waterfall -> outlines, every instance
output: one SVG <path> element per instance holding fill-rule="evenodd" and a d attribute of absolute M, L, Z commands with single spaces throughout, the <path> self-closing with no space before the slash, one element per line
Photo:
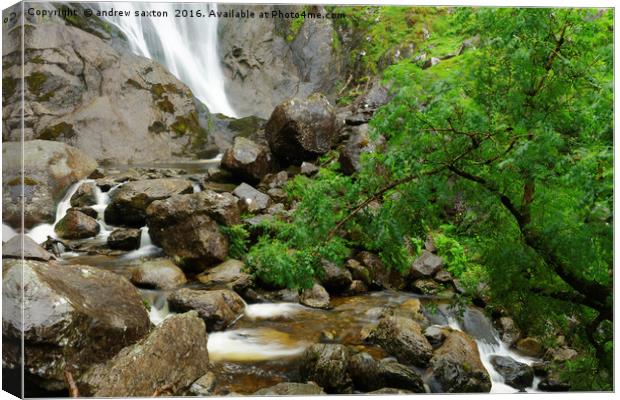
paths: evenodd
<path fill-rule="evenodd" d="M 136 2 L 134 3 L 101 3 L 99 9 L 104 12 L 112 7 L 116 10 L 129 11 L 132 16 L 108 16 L 102 17 L 117 26 L 125 35 L 133 52 L 156 61 L 163 65 L 174 75 L 188 86 L 199 100 L 206 104 L 210 112 L 223 114 L 233 118 L 237 116 L 226 96 L 224 74 L 218 57 L 218 17 L 175 17 L 175 10 L 200 10 L 205 16 L 212 10 L 217 12 L 217 4 L 148 3 Z M 149 18 L 134 17 L 134 13 L 148 10 L 167 11 L 167 17 Z"/>

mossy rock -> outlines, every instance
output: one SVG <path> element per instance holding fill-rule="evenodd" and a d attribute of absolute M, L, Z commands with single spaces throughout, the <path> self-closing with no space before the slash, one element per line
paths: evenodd
<path fill-rule="evenodd" d="M 41 72 L 35 71 L 30 75 L 25 78 L 29 91 L 35 94 L 39 94 L 42 90 L 43 86 L 47 80 L 47 76 Z"/>
<path fill-rule="evenodd" d="M 178 116 L 175 121 L 170 127 L 179 137 L 186 134 L 195 134 L 200 133 L 201 129 L 199 124 L 198 117 L 196 112 L 193 111 L 184 116 Z"/>
<path fill-rule="evenodd" d="M 17 89 L 19 80 L 12 78 L 6 77 L 1 80 L 3 81 L 2 82 L 3 98 L 7 99 L 14 95 Z"/>
<path fill-rule="evenodd" d="M 57 124 L 49 127 L 48 127 L 39 134 L 39 139 L 48 140 L 56 140 L 61 137 L 66 138 L 73 138 L 76 134 L 75 130 L 73 129 L 73 125 L 65 122 L 61 122 Z"/>
<path fill-rule="evenodd" d="M 170 101 L 167 96 L 162 98 L 164 99 L 157 102 L 157 106 L 163 111 L 167 113 L 174 113 L 175 109 L 174 105 Z"/>

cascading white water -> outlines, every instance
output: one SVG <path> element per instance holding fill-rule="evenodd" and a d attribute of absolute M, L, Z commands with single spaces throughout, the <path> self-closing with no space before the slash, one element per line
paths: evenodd
<path fill-rule="evenodd" d="M 117 10 L 130 11 L 131 16 L 109 16 L 103 17 L 119 28 L 127 36 L 132 52 L 157 61 L 183 82 L 188 85 L 196 97 L 207 105 L 211 113 L 219 113 L 236 118 L 236 113 L 227 98 L 225 90 L 225 80 L 218 53 L 218 18 L 209 16 L 188 18 L 175 18 L 175 10 L 197 11 L 199 4 L 161 3 L 101 3 L 99 9 L 103 11 L 113 8 Z M 147 10 L 167 11 L 167 16 L 153 19 L 134 17 L 134 12 Z M 217 12 L 217 4 L 209 4 L 206 10 L 201 10 L 204 15 L 212 10 Z"/>

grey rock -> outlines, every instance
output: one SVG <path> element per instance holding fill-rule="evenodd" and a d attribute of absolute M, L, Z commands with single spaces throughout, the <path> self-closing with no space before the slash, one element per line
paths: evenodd
<path fill-rule="evenodd" d="M 169 259 L 161 258 L 163 259 L 155 259 L 141 262 L 138 266 L 132 268 L 131 273 L 130 281 L 139 287 L 162 289 L 172 289 L 185 284 L 187 280 L 182 270 L 178 267 Z"/>
<path fill-rule="evenodd" d="M 314 344 L 306 349 L 302 356 L 302 360 L 300 368 L 300 375 L 303 380 L 314 382 L 323 388 L 326 393 L 352 393 L 352 381 L 348 372 L 348 368 L 350 353 L 347 347 L 340 344 Z"/>
<path fill-rule="evenodd" d="M 266 209 L 270 206 L 271 202 L 269 196 L 257 190 L 251 186 L 245 183 L 243 183 L 234 189 L 233 194 L 239 198 L 245 205 L 248 211 L 253 212 L 261 211 Z"/>
<path fill-rule="evenodd" d="M 251 182 L 258 182 L 267 174 L 274 171 L 276 167 L 275 162 L 268 147 L 256 143 L 244 137 L 236 137 L 232 146 L 226 150 L 223 156 L 221 164 L 223 167 L 232 172 L 241 179 L 246 179 Z"/>
<path fill-rule="evenodd" d="M 427 365 L 432 355 L 432 347 L 423 334 L 418 324 L 411 319 L 400 317 L 386 317 L 381 319 L 376 328 L 371 331 L 367 339 L 370 342 L 378 345 L 395 357 L 402 363 L 407 364 L 411 364 L 423 367 Z"/>
<path fill-rule="evenodd" d="M 346 290 L 351 286 L 352 280 L 351 274 L 344 266 L 340 267 L 328 261 L 324 260 L 322 263 L 322 272 L 320 275 L 320 282 L 327 291 L 332 294 L 344 292 Z"/>
<path fill-rule="evenodd" d="M 313 287 L 310 289 L 304 289 L 300 297 L 300 303 L 307 306 L 312 308 L 327 309 L 331 307 L 330 302 L 330 298 L 328 293 L 326 289 L 318 283 L 314 283 Z"/>
<path fill-rule="evenodd" d="M 414 279 L 423 278 L 428 278 L 433 276 L 443 267 L 444 263 L 442 258 L 426 250 L 422 251 L 422 255 L 415 260 L 410 271 L 410 277 Z"/>
<path fill-rule="evenodd" d="M 111 232 L 107 239 L 107 244 L 109 248 L 117 250 L 134 250 L 140 248 L 141 236 L 142 233 L 140 229 L 132 229 L 118 228 Z"/>
<path fill-rule="evenodd" d="M 223 286 L 236 291 L 242 291 L 252 285 L 252 276 L 244 271 L 245 265 L 242 261 L 230 259 L 209 270 L 204 272 L 197 276 L 197 279 L 208 287 L 219 287 Z"/>
<path fill-rule="evenodd" d="M 490 358 L 490 361 L 493 365 L 498 373 L 503 377 L 506 384 L 519 389 L 523 389 L 532 385 L 534 376 L 534 372 L 532 368 L 526 364 L 518 362 L 509 357 L 495 355 Z"/>
<path fill-rule="evenodd" d="M 96 185 L 90 182 L 81 184 L 71 198 L 70 203 L 72 207 L 82 207 L 95 205 L 97 203 L 96 192 Z"/>
<path fill-rule="evenodd" d="M 95 219 L 79 211 L 72 210 L 67 212 L 67 214 L 55 225 L 54 230 L 59 237 L 63 239 L 82 239 L 96 236 L 100 230 L 100 226 Z"/>
<path fill-rule="evenodd" d="M 38 244 L 31 238 L 27 235 L 18 235 L 20 234 L 14 236 L 2 245 L 2 258 L 7 258 L 23 259 L 21 258 L 41 261 L 48 261 L 56 258 L 54 255 L 50 253 Z"/>
<path fill-rule="evenodd" d="M 169 306 L 171 310 L 182 312 L 192 310 L 196 310 L 198 314 L 205 322 L 208 331 L 215 331 L 224 329 L 241 315 L 245 308 L 245 304 L 242 298 L 234 292 L 230 290 L 216 290 L 208 291 L 183 288 L 173 292 L 168 297 Z"/>

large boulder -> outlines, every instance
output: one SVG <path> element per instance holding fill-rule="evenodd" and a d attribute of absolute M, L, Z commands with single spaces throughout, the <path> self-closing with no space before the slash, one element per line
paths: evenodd
<path fill-rule="evenodd" d="M 277 158 L 285 162 L 299 164 L 303 161 L 310 161 L 330 150 L 336 140 L 337 134 L 337 129 L 334 109 L 323 95 L 317 93 L 306 99 L 289 99 L 279 104 L 274 110 L 265 127 L 265 134 L 270 146 L 271 150 Z"/>
<path fill-rule="evenodd" d="M 51 223 L 55 220 L 56 209 L 55 205 L 62 197 L 70 185 L 84 179 L 98 166 L 93 159 L 77 149 L 62 143 L 41 140 L 23 141 L 23 175 L 22 171 L 22 143 L 2 143 L 2 185 L 3 222 L 14 227 L 21 227 L 22 210 L 21 206 L 22 186 L 24 194 L 24 226 L 27 230 L 40 223 Z"/>
<path fill-rule="evenodd" d="M 245 271 L 245 264 L 238 260 L 230 259 L 221 264 L 198 275 L 197 279 L 208 287 L 225 287 L 237 291 L 241 291 L 252 285 L 252 276 Z"/>
<path fill-rule="evenodd" d="M 491 380 L 489 375 L 481 361 L 477 345 L 475 341 L 464 332 L 456 331 L 451 331 L 447 335 L 445 340 L 441 346 L 435 350 L 432 358 L 430 362 L 433 383 L 437 385 L 436 391 L 450 393 L 489 392 L 491 388 Z"/>
<path fill-rule="evenodd" d="M 169 294 L 168 299 L 170 310 L 183 312 L 190 310 L 196 310 L 198 314 L 206 323 L 207 330 L 212 331 L 223 330 L 243 313 L 245 308 L 245 303 L 241 297 L 231 290 L 215 290 L 209 291 L 184 288 Z"/>
<path fill-rule="evenodd" d="M 100 225 L 95 219 L 77 210 L 71 209 L 66 214 L 55 226 L 54 229 L 58 236 L 63 239 L 82 239 L 96 236 L 100 230 Z"/>
<path fill-rule="evenodd" d="M 54 259 L 55 256 L 36 243 L 33 239 L 26 235 L 18 235 L 20 234 L 14 236 L 2 245 L 2 258 L 26 259 L 30 259 L 42 261 L 48 261 Z"/>
<path fill-rule="evenodd" d="M 402 364 L 392 361 L 385 360 L 377 361 L 368 353 L 362 352 L 352 356 L 349 361 L 348 370 L 356 388 L 366 392 L 377 390 L 383 388 L 390 388 L 403 389 L 418 393 L 425 393 L 424 383 L 421 376 L 416 372 L 410 368 Z"/>
<path fill-rule="evenodd" d="M 346 346 L 339 344 L 314 344 L 306 349 L 302 357 L 300 368 L 300 376 L 305 381 L 311 381 L 316 383 L 323 388 L 326 393 L 352 393 L 352 383 L 353 383 L 348 371 L 350 352 Z"/>
<path fill-rule="evenodd" d="M 182 270 L 178 267 L 169 259 L 161 258 L 141 262 L 138 266 L 132 268 L 131 273 L 130 281 L 139 287 L 162 289 L 172 289 L 185 284 L 187 280 Z"/>
<path fill-rule="evenodd" d="M 351 274 L 344 266 L 340 267 L 331 262 L 324 260 L 322 263 L 322 269 L 320 272 L 320 281 L 327 291 L 331 293 L 340 293 L 346 291 L 351 286 L 352 280 Z"/>
<path fill-rule="evenodd" d="M 23 334 L 26 371 L 38 378 L 39 384 L 50 390 L 57 390 L 65 387 L 64 372 L 68 370 L 81 373 L 92 364 L 106 361 L 124 347 L 134 343 L 149 332 L 150 324 L 149 317 L 138 291 L 124 278 L 117 274 L 88 266 L 74 265 L 5 259 L 3 263 L 3 341 L 6 351 L 3 355 L 3 363 L 9 365 L 18 363 L 19 359 L 11 359 L 11 348 L 19 350 Z"/>
<path fill-rule="evenodd" d="M 204 323 L 194 311 L 168 317 L 147 337 L 138 343 L 123 349 L 107 363 L 98 364 L 89 369 L 77 382 L 81 396 L 108 397 L 150 397 L 162 392 L 164 393 L 179 394 L 205 373 L 209 367 L 209 361 L 207 347 L 207 336 Z"/>
<path fill-rule="evenodd" d="M 206 267 L 225 260 L 228 254 L 228 238 L 220 231 L 220 225 L 231 225 L 239 223 L 240 213 L 237 199 L 228 193 L 221 194 L 209 190 L 187 195 L 178 195 L 162 201 L 155 201 L 146 209 L 147 221 L 150 235 L 154 243 L 160 245 L 168 255 L 178 258 L 184 268 L 201 271 Z"/>
<path fill-rule="evenodd" d="M 110 203 L 106 208 L 104 214 L 106 223 L 114 225 L 120 225 L 139 228 L 145 224 L 146 216 L 146 209 L 153 201 L 165 199 L 173 195 L 191 193 L 193 192 L 192 183 L 187 180 L 175 178 L 162 178 L 160 179 L 144 180 L 128 182 L 114 191 L 110 196 Z"/>
<path fill-rule="evenodd" d="M 200 127 L 195 99 L 188 88 L 157 62 L 133 54 L 129 51 L 117 51 L 100 38 L 81 29 L 46 19 L 44 22 L 29 24 L 22 41 L 22 29 L 8 30 L 3 51 L 3 87 L 3 103 L 3 141 L 19 141 L 22 137 L 21 122 L 21 81 L 25 82 L 24 99 L 28 106 L 25 114 L 23 135 L 25 140 L 41 139 L 59 141 L 72 145 L 97 160 L 123 164 L 170 160 L 179 155 L 191 155 L 204 139 L 205 133 Z"/>
<path fill-rule="evenodd" d="M 267 174 L 276 170 L 276 164 L 270 152 L 269 148 L 244 137 L 239 136 L 234 139 L 233 145 L 225 151 L 222 160 L 221 165 L 242 179 L 246 179 L 253 183 L 259 182 Z"/>
<path fill-rule="evenodd" d="M 381 319 L 379 323 L 368 335 L 367 340 L 372 343 L 376 344 L 395 357 L 402 363 L 423 367 L 427 366 L 432 354 L 432 347 L 422 332 L 420 326 L 414 321 L 408 318 L 393 316 L 389 316 Z"/>
<path fill-rule="evenodd" d="M 523 389 L 532 385 L 534 374 L 533 368 L 523 363 L 518 362 L 511 358 L 504 356 L 494 355 L 489 359 L 496 371 L 503 377 L 506 384 L 519 389 Z"/>

